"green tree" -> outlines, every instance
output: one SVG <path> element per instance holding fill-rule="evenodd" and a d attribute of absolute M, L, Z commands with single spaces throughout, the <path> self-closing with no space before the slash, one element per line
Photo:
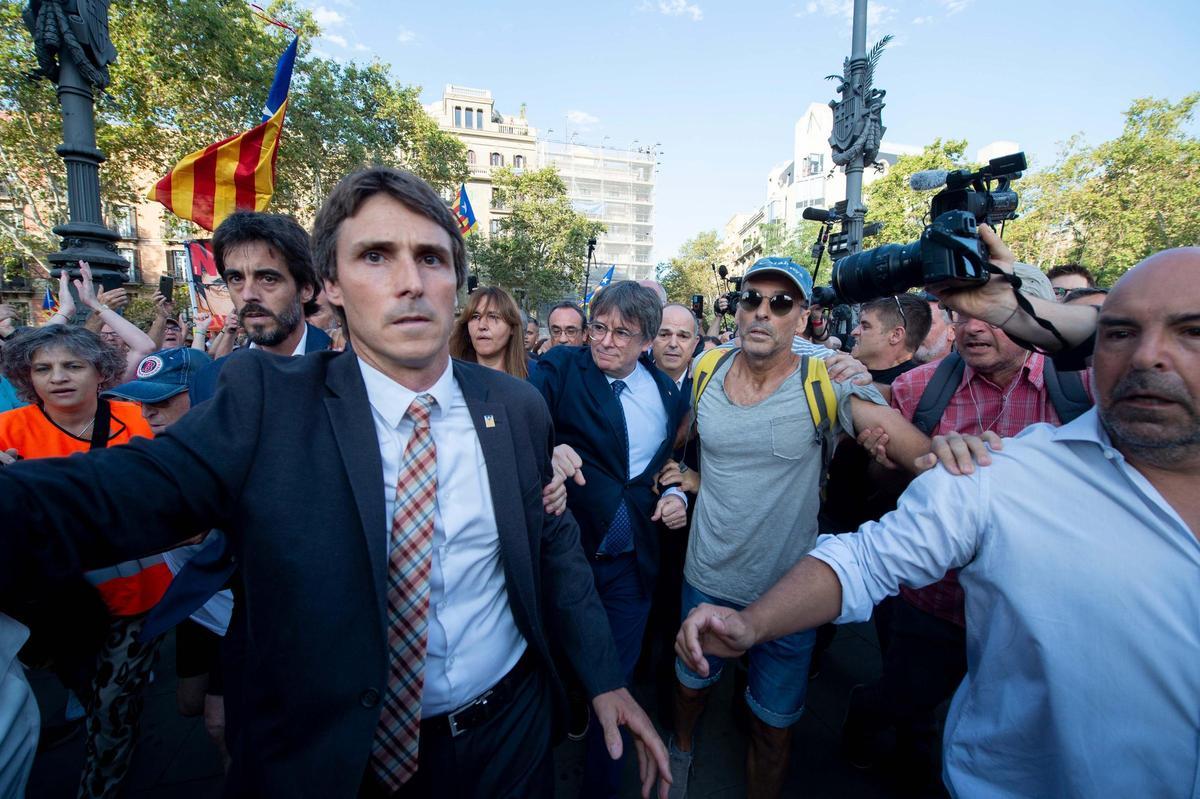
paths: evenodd
<path fill-rule="evenodd" d="M 965 140 L 943 140 L 939 138 L 925 147 L 922 153 L 914 155 L 902 155 L 885 176 L 871 183 L 864 191 L 864 199 L 868 208 L 867 221 L 882 223 L 883 228 L 877 238 L 878 242 L 908 242 L 918 238 L 928 221 L 929 204 L 933 194 L 929 192 L 916 192 L 909 187 L 909 178 L 916 172 L 932 169 L 957 169 L 969 166 L 963 159 L 967 144 Z"/>
<path fill-rule="evenodd" d="M 1023 216 L 1012 223 L 1010 241 L 1020 259 L 1048 267 L 1058 263 L 1075 262 L 1088 266 L 1104 285 L 1110 284 L 1137 262 L 1158 250 L 1200 243 L 1200 139 L 1188 131 L 1200 92 L 1188 95 L 1175 104 L 1163 99 L 1145 98 L 1135 100 L 1125 114 L 1125 126 L 1120 136 L 1089 149 L 1078 136 L 1069 141 L 1054 166 L 1023 184 Z"/>
<path fill-rule="evenodd" d="M 498 233 L 488 236 L 473 234 L 467 238 L 472 261 L 482 282 L 510 290 L 523 308 L 530 309 L 572 293 L 582 286 L 588 238 L 605 231 L 604 224 L 591 221 L 572 207 L 567 197 L 566 187 L 555 168 L 517 173 L 509 168 L 495 169 L 492 174 L 494 202 L 510 212 L 500 220 Z"/>
<path fill-rule="evenodd" d="M 100 170 L 104 203 L 135 203 L 181 156 L 257 124 L 277 60 L 292 34 L 262 23 L 242 0 L 127 0 L 110 6 L 110 30 L 119 59 L 110 69 L 111 85 L 96 101 L 97 141 L 109 160 Z M 438 128 L 419 105 L 419 88 L 398 84 L 380 63 L 342 65 L 312 55 L 308 43 L 320 31 L 311 14 L 292 0 L 275 0 L 267 14 L 296 23 L 302 35 L 277 167 L 276 189 L 272 207 L 308 219 L 333 184 L 349 170 L 372 162 L 408 167 L 441 189 L 456 185 L 468 175 L 463 144 Z M 34 230 L 26 230 L 18 214 L 0 214 L 0 248 L 40 263 L 45 253 L 59 247 L 50 229 L 66 218 L 65 171 L 51 144 L 61 140 L 61 124 L 53 86 L 46 80 L 31 81 L 27 75 L 35 66 L 31 37 L 19 18 L 24 2 L 0 0 L 0 170 L 13 208 L 25 209 Z"/>
<path fill-rule="evenodd" d="M 721 262 L 721 241 L 716 231 L 703 231 L 682 244 L 678 254 L 667 262 L 659 264 L 656 270 L 656 278 L 664 287 L 670 300 L 690 306 L 691 295 L 700 294 L 710 299 L 709 306 L 718 288 L 723 291 L 724 285 L 718 286 L 713 267 Z"/>

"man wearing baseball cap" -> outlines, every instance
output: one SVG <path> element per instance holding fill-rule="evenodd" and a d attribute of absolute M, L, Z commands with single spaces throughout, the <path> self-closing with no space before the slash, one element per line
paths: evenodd
<path fill-rule="evenodd" d="M 746 271 L 736 309 L 740 346 L 698 358 L 692 375 L 707 374 L 708 380 L 694 393 L 695 433 L 701 442 L 698 487 L 693 472 L 673 473 L 699 489 L 684 569 L 683 613 L 704 602 L 743 607 L 752 603 L 816 543 L 821 474 L 830 442 L 838 433 L 879 426 L 888 429 L 888 447 L 897 462 L 910 464 L 929 451 L 929 441 L 885 404 L 876 388 L 831 381 L 822 360 L 792 351 L 793 333 L 805 324 L 813 283 L 807 270 L 788 258 L 763 258 Z M 746 770 L 750 796 L 778 796 L 786 772 L 791 728 L 803 713 L 814 633 L 806 630 L 750 650 L 746 700 L 752 714 Z M 713 657 L 704 676 L 676 661 L 675 735 L 670 748 L 673 783 L 670 796 L 685 796 L 694 750 L 694 730 L 710 689 L 718 681 L 723 662 Z"/>
<path fill-rule="evenodd" d="M 198 350 L 182 347 L 174 347 L 156 352 L 144 358 L 137 366 L 135 379 L 105 392 L 105 396 L 138 402 L 142 404 L 142 414 L 156 436 L 160 434 L 191 408 L 190 391 L 200 370 L 211 362 L 208 356 Z"/>

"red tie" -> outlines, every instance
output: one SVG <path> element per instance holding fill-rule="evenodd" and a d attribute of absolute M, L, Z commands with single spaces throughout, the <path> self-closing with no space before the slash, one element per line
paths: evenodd
<path fill-rule="evenodd" d="M 430 394 L 421 394 L 414 399 L 406 414 L 415 424 L 403 456 L 399 473 L 391 532 L 387 602 L 389 665 L 387 684 L 380 721 L 375 733 L 370 766 L 385 787 L 397 792 L 418 770 L 419 728 L 426 652 L 431 560 L 436 502 L 436 451 L 430 428 L 430 414 L 436 402 Z"/>

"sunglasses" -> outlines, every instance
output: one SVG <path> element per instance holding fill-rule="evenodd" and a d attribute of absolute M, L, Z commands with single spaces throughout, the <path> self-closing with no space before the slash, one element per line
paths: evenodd
<path fill-rule="evenodd" d="M 897 309 L 902 321 L 902 325 L 907 329 L 908 328 L 906 315 L 900 302 L 898 296 L 893 295 L 893 300 L 895 301 Z"/>
<path fill-rule="evenodd" d="M 778 316 L 783 316 L 790 312 L 795 305 L 795 300 L 789 293 L 783 292 L 775 294 L 769 298 L 765 298 L 763 294 L 755 289 L 742 290 L 738 299 L 738 304 L 743 310 L 752 311 L 758 308 L 764 299 L 768 299 L 768 303 L 772 313 Z"/>

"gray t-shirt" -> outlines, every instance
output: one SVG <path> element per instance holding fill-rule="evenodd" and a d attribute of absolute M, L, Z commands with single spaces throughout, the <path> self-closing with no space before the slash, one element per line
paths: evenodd
<path fill-rule="evenodd" d="M 701 481 L 683 574 L 689 583 L 704 593 L 743 606 L 755 601 L 813 547 L 818 532 L 819 486 L 823 467 L 821 444 L 807 403 L 799 368 L 771 395 L 752 407 L 735 406 L 724 390 L 724 379 L 736 358 L 731 358 L 717 369 L 700 399 L 698 410 L 698 432 L 701 442 Z M 834 434 L 843 431 L 853 434 L 850 395 L 880 404 L 886 404 L 874 385 L 862 386 L 833 382 L 838 405 Z"/>

